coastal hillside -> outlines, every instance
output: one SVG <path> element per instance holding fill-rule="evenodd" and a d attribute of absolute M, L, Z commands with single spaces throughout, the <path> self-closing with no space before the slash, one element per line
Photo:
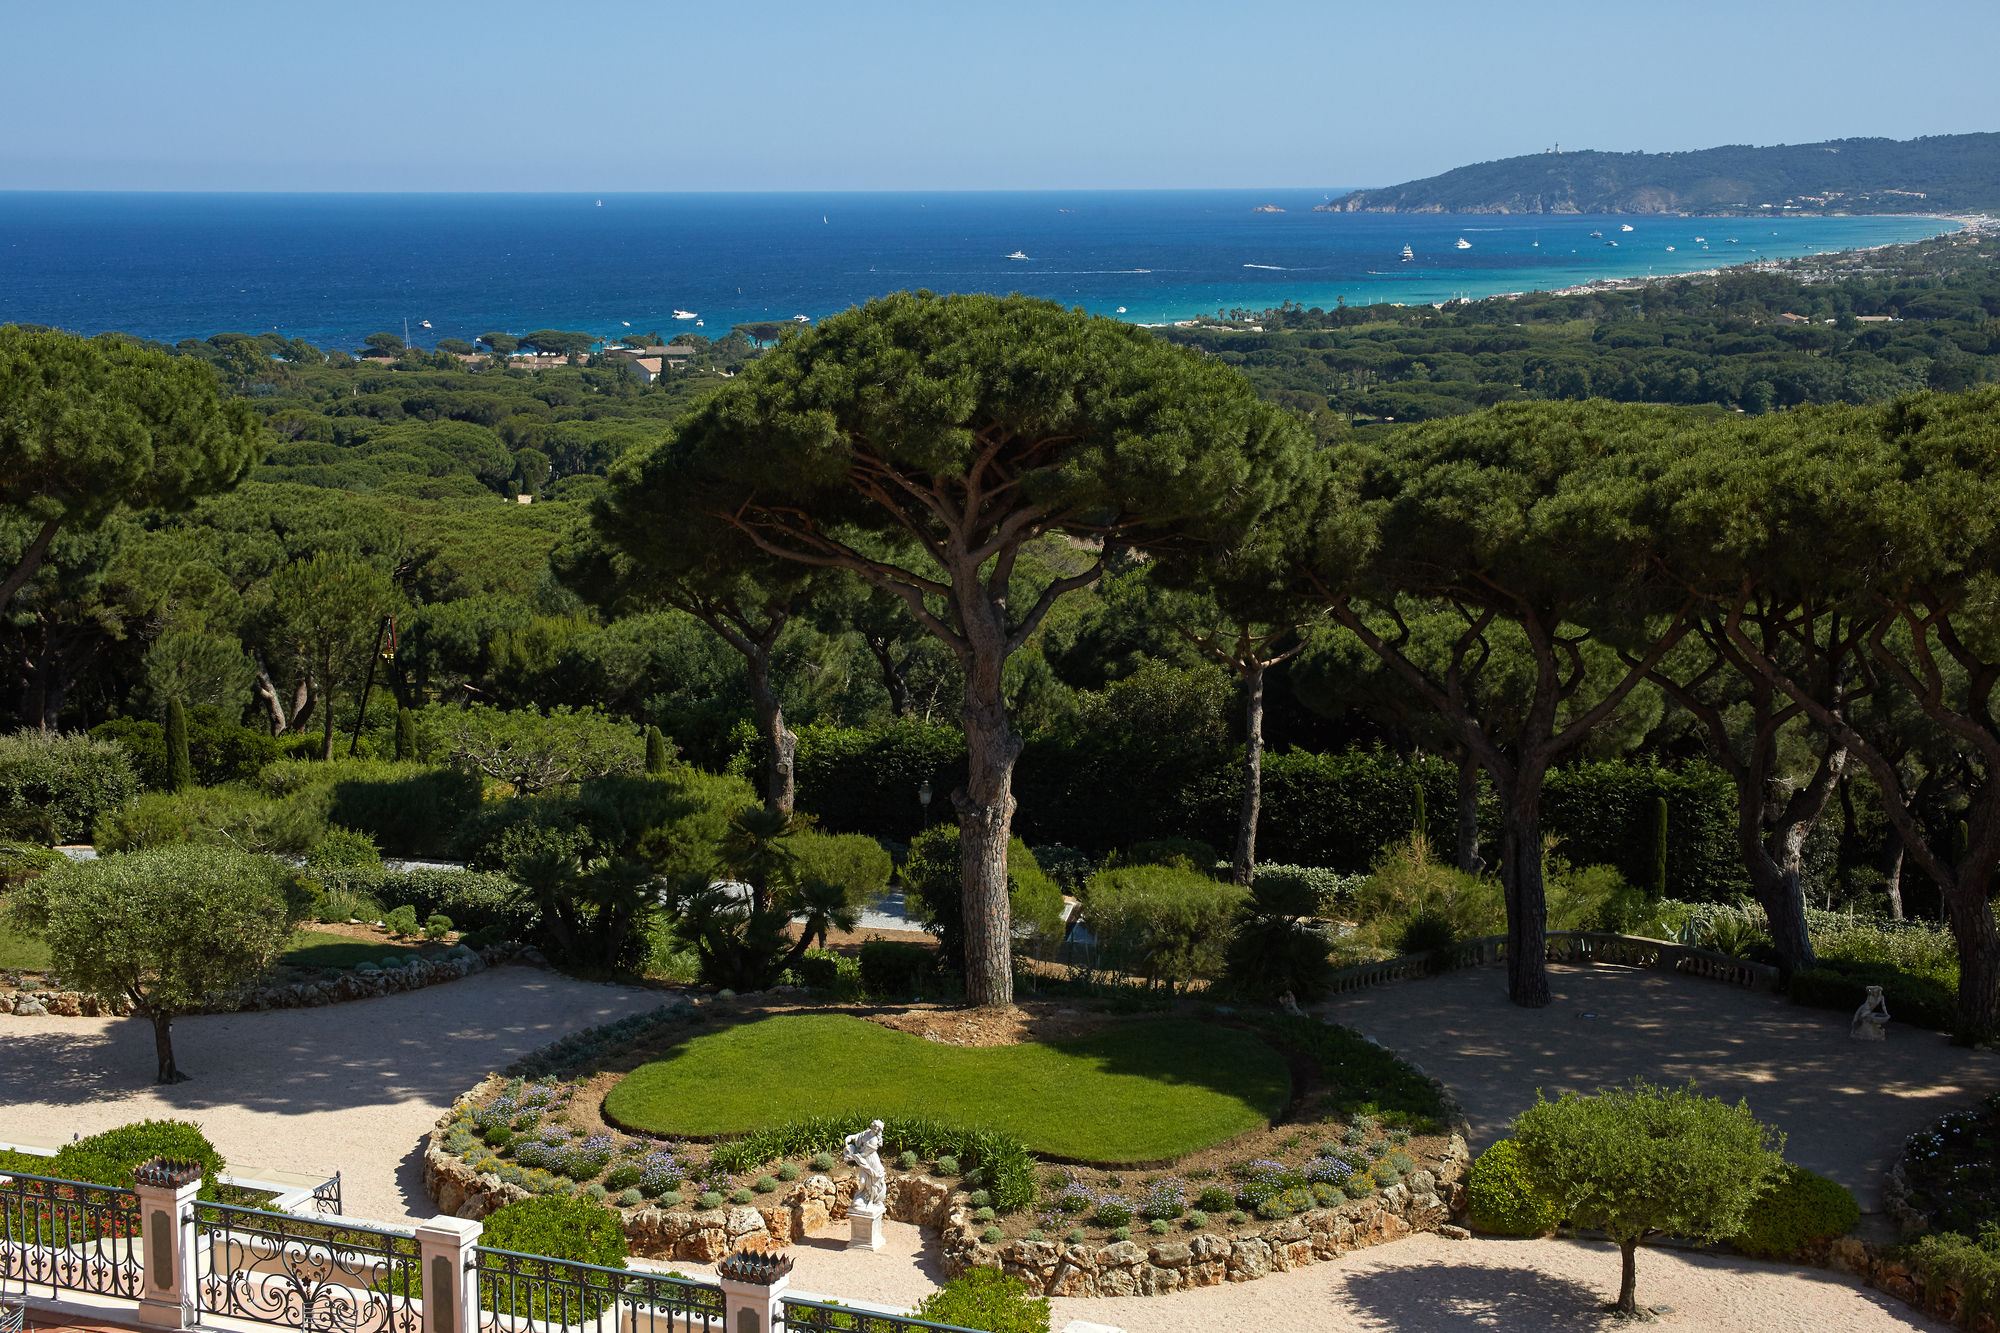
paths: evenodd
<path fill-rule="evenodd" d="M 1848 139 L 1808 145 L 1734 146 L 1661 154 L 1556 150 L 1458 168 L 1440 175 L 1380 189 L 1356 190 L 1319 207 L 1317 211 L 1568 214 L 1785 212 L 1807 214 L 1955 212 L 2000 208 L 2000 132 L 1913 139 Z"/>

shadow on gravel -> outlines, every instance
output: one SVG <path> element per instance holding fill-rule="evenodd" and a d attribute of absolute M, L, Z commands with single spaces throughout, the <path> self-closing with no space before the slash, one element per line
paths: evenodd
<path fill-rule="evenodd" d="M 1506 1263 L 1455 1262 L 1437 1270 L 1388 1269 L 1348 1273 L 1334 1298 L 1342 1298 L 1365 1327 L 1444 1333 L 1493 1333 L 1497 1330 L 1539 1330 L 1555 1324 L 1567 1329 L 1623 1326 L 1600 1307 L 1615 1290 L 1616 1254 L 1612 1251 L 1609 1291 Z M 1640 1299 L 1645 1298 L 1642 1269 Z M 1486 1242 L 1459 1242 L 1463 1245 L 1478 1245 Z"/>

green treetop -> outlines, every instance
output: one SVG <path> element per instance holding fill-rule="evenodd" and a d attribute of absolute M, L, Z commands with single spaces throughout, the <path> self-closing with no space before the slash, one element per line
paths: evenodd
<path fill-rule="evenodd" d="M 1007 716 L 1002 679 L 1007 659 L 1035 634 L 1056 599 L 1096 580 L 1103 560 L 1051 582 L 1025 606 L 1011 598 L 1021 547 L 1046 532 L 1158 548 L 1225 539 L 1281 501 L 1306 465 L 1307 445 L 1293 418 L 1256 398 L 1242 378 L 1130 326 L 1028 299 L 900 293 L 838 315 L 781 344 L 683 418 L 668 440 L 621 463 L 598 529 L 637 562 L 663 529 L 736 532 L 775 558 L 805 566 L 847 569 L 901 597 L 911 616 L 955 653 L 964 671 L 969 780 L 952 798 L 962 825 L 969 997 L 979 1005 L 1012 999 L 1005 862 L 1013 811 L 1012 767 L 1022 745 Z M 908 557 L 870 555 L 867 534 L 896 542 Z"/>

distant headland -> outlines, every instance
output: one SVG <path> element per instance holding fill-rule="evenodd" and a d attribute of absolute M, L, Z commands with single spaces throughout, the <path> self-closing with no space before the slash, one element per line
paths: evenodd
<path fill-rule="evenodd" d="M 2000 208 L 2000 133 L 1974 133 L 1898 141 L 1879 138 L 1847 139 L 1807 145 L 1731 146 L 1677 153 L 1625 153 L 1562 149 L 1457 168 L 1436 176 L 1380 189 L 1356 190 L 1316 207 L 1315 211 L 1546 214 L 1762 214 L 1816 215 L 1960 212 Z"/>

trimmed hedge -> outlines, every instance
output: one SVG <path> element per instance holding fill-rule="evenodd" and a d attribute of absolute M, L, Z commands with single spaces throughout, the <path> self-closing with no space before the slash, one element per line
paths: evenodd
<path fill-rule="evenodd" d="M 116 744 L 78 734 L 58 735 L 27 728 L 0 736 L 0 809 L 24 809 L 47 813 L 57 843 L 88 842 L 100 815 L 123 807 L 138 793 L 140 783 L 127 752 Z"/>
<path fill-rule="evenodd" d="M 1475 1160 L 1467 1174 L 1467 1205 L 1472 1227 L 1482 1232 L 1506 1236 L 1538 1237 L 1553 1231 L 1563 1218 L 1561 1204 L 1537 1187 L 1520 1161 L 1518 1146 L 1509 1138 L 1494 1143 Z"/>
<path fill-rule="evenodd" d="M 327 892 L 344 891 L 373 897 L 386 910 L 408 905 L 420 921 L 434 915 L 449 916 L 458 930 L 472 932 L 497 926 L 513 934 L 531 927 L 539 915 L 532 905 L 521 900 L 522 887 L 505 874 L 431 867 L 389 871 L 378 865 L 318 868 L 310 872 Z"/>
<path fill-rule="evenodd" d="M 1032 1296 L 1023 1280 L 989 1267 L 973 1267 L 924 1298 L 912 1313 L 921 1320 L 989 1333 L 1049 1333 L 1052 1307 L 1046 1297 Z"/>
<path fill-rule="evenodd" d="M 544 1256 L 612 1268 L 625 1268 L 629 1249 L 619 1215 L 587 1198 L 547 1196 L 513 1202 L 486 1217 L 480 1243 L 490 1248 Z"/>
<path fill-rule="evenodd" d="M 1087 736 L 1031 738 L 1014 771 L 1015 833 L 1031 845 L 1060 844 L 1099 858 L 1111 849 L 1170 838 L 1196 839 L 1215 847 L 1233 847 L 1241 798 L 1240 751 L 1226 746 L 1189 756 Z M 1611 864 L 1632 884 L 1650 882 L 1651 840 L 1660 799 L 1668 809 L 1667 874 L 1669 893 L 1682 898 L 1726 898 L 1749 888 L 1736 851 L 1734 790 L 1725 773 L 1699 760 L 1674 768 L 1622 763 L 1583 764 L 1550 773 L 1542 804 L 1544 831 L 1564 838 L 1563 855 L 1575 865 Z M 1456 845 L 1457 770 L 1450 762 L 1432 757 L 1410 763 L 1381 750 L 1318 754 L 1297 750 L 1265 755 L 1258 845 L 1263 860 L 1365 874 L 1384 846 L 1408 836 L 1421 785 L 1427 832 L 1439 849 Z M 830 830 L 909 840 L 924 827 L 915 789 L 928 778 L 940 797 L 965 779 L 963 737 L 955 728 L 902 721 L 880 729 L 800 728 L 798 805 Z M 1483 837 L 1497 837 L 1498 809 L 1489 793 L 1480 804 Z M 739 761 L 762 762 L 755 745 Z"/>
<path fill-rule="evenodd" d="M 211 705 L 198 705 L 187 710 L 187 744 L 195 785 L 208 786 L 249 778 L 280 757 L 280 743 L 265 730 L 228 723 L 219 709 Z M 143 784 L 152 790 L 171 787 L 165 726 L 155 721 L 123 717 L 104 722 L 89 731 L 93 738 L 117 743 L 128 753 Z"/>
<path fill-rule="evenodd" d="M 1907 973 L 1889 964 L 1862 962 L 1836 958 L 1821 958 L 1815 968 L 1798 972 L 1789 979 L 1787 990 L 1794 1004 L 1853 1013 L 1865 1000 L 1868 985 L 1881 985 L 1892 1020 L 1938 1031 L 1951 1030 L 1956 1020 L 1956 995 L 1931 979 Z"/>
<path fill-rule="evenodd" d="M 41 1165 L 21 1168 L 37 1174 L 108 1186 L 129 1187 L 133 1182 L 133 1169 L 146 1161 L 160 1156 L 201 1162 L 204 1177 L 200 1197 L 215 1199 L 216 1176 L 227 1170 L 225 1158 L 206 1138 L 198 1124 L 186 1121 L 149 1119 L 101 1132 L 63 1145 L 53 1159 L 36 1159 Z"/>
<path fill-rule="evenodd" d="M 1860 1210 L 1851 1192 L 1837 1182 L 1787 1162 L 1776 1174 L 1746 1215 L 1742 1233 L 1728 1238 L 1733 1245 L 1756 1258 L 1787 1259 L 1810 1241 L 1831 1239 L 1845 1234 L 1859 1222 Z"/>
<path fill-rule="evenodd" d="M 905 942 L 871 939 L 863 943 L 860 953 L 860 978 L 867 993 L 878 996 L 903 996 L 921 992 L 925 978 L 935 975 L 940 955 L 925 946 Z"/>

